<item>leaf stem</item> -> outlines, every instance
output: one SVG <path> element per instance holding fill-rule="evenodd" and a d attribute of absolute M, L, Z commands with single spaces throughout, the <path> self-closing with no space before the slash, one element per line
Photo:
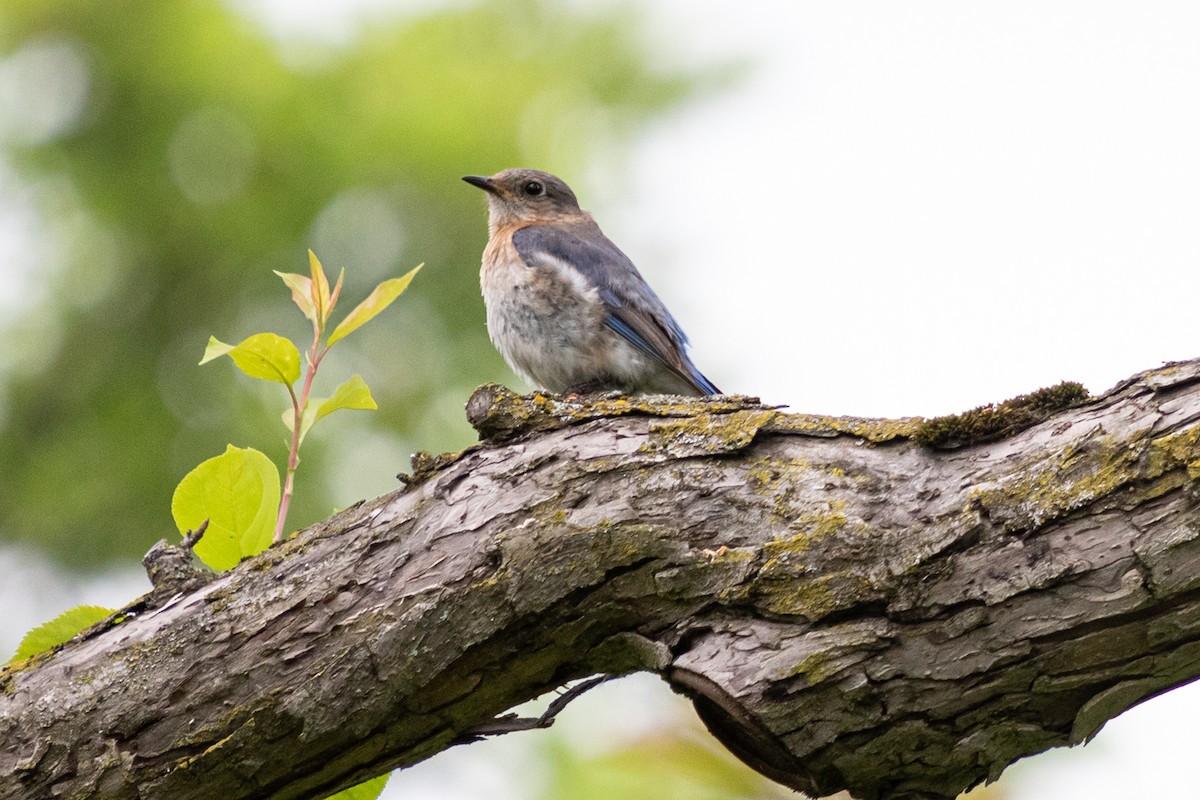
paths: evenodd
<path fill-rule="evenodd" d="M 298 399 L 291 384 L 287 386 L 293 405 L 293 414 L 292 437 L 287 464 L 286 475 L 274 532 L 273 541 L 277 543 L 282 541 L 286 522 L 294 487 L 294 476 L 299 464 L 298 454 L 302 435 L 303 418 L 308 402 L 310 390 L 317 370 L 321 361 L 328 349 L 320 350 L 320 328 L 314 323 L 314 339 L 308 355 L 308 364 L 305 374 L 305 379 Z"/>

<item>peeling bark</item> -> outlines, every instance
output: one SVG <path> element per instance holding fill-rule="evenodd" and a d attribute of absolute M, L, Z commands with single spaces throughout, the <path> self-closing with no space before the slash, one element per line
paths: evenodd
<path fill-rule="evenodd" d="M 1086 740 L 1121 710 L 1200 675 L 1200 365 L 1198 360 L 1143 373 L 1096 399 L 1001 441 L 942 452 L 912 442 L 920 420 L 865 420 L 788 414 L 744 399 L 681 400 L 608 398 L 585 404 L 485 387 L 472 398 L 468 415 L 489 441 L 455 456 L 419 459 L 405 489 L 348 510 L 198 588 L 101 624 L 59 649 L 0 672 L 0 798 L 317 798 L 391 768 L 414 764 L 469 736 L 500 712 L 577 677 L 651 670 L 694 699 L 704 723 L 740 758 L 776 780 L 818 796 L 846 788 L 859 798 L 951 798 L 1023 756 Z"/>

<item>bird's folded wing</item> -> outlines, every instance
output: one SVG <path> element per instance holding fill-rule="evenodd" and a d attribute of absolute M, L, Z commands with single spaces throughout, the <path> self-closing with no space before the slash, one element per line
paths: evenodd
<path fill-rule="evenodd" d="M 663 303 L 644 281 L 629 258 L 599 231 L 592 221 L 572 225 L 534 225 L 519 229 L 513 234 L 512 241 L 522 259 L 531 267 L 566 266 L 573 268 L 597 290 L 607 312 L 606 324 L 641 352 L 658 361 L 687 383 L 707 392 L 706 383 L 691 364 L 684 351 L 688 339 Z"/>

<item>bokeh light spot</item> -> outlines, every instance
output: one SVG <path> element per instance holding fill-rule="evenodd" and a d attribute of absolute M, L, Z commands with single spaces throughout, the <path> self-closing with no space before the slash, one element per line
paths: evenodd
<path fill-rule="evenodd" d="M 91 70 L 86 53 L 79 43 L 61 36 L 46 36 L 32 39 L 0 62 L 0 140 L 32 145 L 49 142 L 72 130 L 80 119 L 87 104 L 91 82 Z"/>
<path fill-rule="evenodd" d="M 314 250 L 319 253 L 332 273 L 336 273 L 337 265 L 344 265 L 353 272 L 356 280 L 375 281 L 383 277 L 389 277 L 405 245 L 406 237 L 400 212 L 392 200 L 383 191 L 365 187 L 355 187 L 339 194 L 320 212 L 313 223 L 312 236 Z"/>
<path fill-rule="evenodd" d="M 169 157 L 172 178 L 185 197 L 196 205 L 205 206 L 219 205 L 235 198 L 244 191 L 250 179 L 255 161 L 255 144 L 253 134 L 243 121 L 226 110 L 215 108 L 205 108 L 188 117 L 179 125 L 170 142 Z"/>

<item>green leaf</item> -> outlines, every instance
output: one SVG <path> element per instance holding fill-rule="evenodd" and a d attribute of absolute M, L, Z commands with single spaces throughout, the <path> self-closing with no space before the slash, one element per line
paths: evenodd
<path fill-rule="evenodd" d="M 299 443 L 302 444 L 309 430 L 315 422 L 317 418 L 318 404 L 325 402 L 318 398 L 310 398 L 307 406 L 301 416 L 301 427 Z M 284 425 L 290 432 L 293 431 L 294 410 L 288 407 L 281 415 Z M 291 444 L 289 440 L 288 444 L 289 448 Z"/>
<path fill-rule="evenodd" d="M 356 410 L 376 410 L 378 407 L 371 394 L 368 386 L 359 374 L 355 374 L 341 385 L 337 389 L 332 397 L 320 403 L 317 410 L 315 419 L 320 419 L 337 410 L 345 409 Z"/>
<path fill-rule="evenodd" d="M 223 355 L 229 355 L 238 367 L 248 376 L 289 385 L 293 384 L 300 376 L 300 353 L 291 341 L 272 333 L 257 333 L 234 345 L 223 343 L 211 336 L 200 364 L 204 364 Z"/>
<path fill-rule="evenodd" d="M 390 772 L 339 792 L 326 798 L 326 800 L 374 800 L 380 796 L 390 776 Z"/>
<path fill-rule="evenodd" d="M 235 346 L 221 342 L 211 335 L 200 363 L 198 364 L 202 365 L 231 352 Z"/>
<path fill-rule="evenodd" d="M 316 308 L 319 319 L 319 327 L 323 330 L 328 320 L 328 316 L 331 308 L 330 303 L 330 288 L 321 263 L 311 248 L 308 252 L 312 277 L 311 284 L 311 299 Z"/>
<path fill-rule="evenodd" d="M 279 276 L 291 290 L 293 302 L 298 306 L 306 318 L 315 323 L 318 321 L 315 307 L 312 301 L 311 292 L 311 281 L 309 277 L 293 273 L 274 272 Z"/>
<path fill-rule="evenodd" d="M 402 277 L 384 281 L 377 286 L 368 297 L 347 315 L 336 327 L 329 337 L 327 342 L 330 346 L 370 320 L 389 306 L 407 287 L 415 275 L 423 265 L 419 265 Z"/>
<path fill-rule="evenodd" d="M 301 417 L 300 444 L 304 441 L 307 434 L 315 422 L 335 411 L 343 409 L 356 410 L 376 410 L 378 406 L 371 395 L 369 388 L 360 375 L 355 374 L 338 388 L 331 398 L 309 398 L 308 403 Z M 289 431 L 293 430 L 294 410 L 289 408 L 282 412 L 281 417 L 284 425 Z"/>
<path fill-rule="evenodd" d="M 83 630 L 113 614 L 114 610 L 97 606 L 81 605 L 67 610 L 55 618 L 32 629 L 22 638 L 15 655 L 11 658 L 9 663 L 24 659 L 64 643 Z"/>
<path fill-rule="evenodd" d="M 175 490 L 172 500 L 172 515 L 181 534 L 194 529 L 207 519 L 210 525 L 194 549 L 203 562 L 216 570 L 224 570 L 234 566 L 242 559 L 260 552 L 271 544 L 280 500 L 280 480 L 276 467 L 263 453 L 249 448 L 243 449 L 229 445 L 223 454 L 203 462 L 184 477 Z"/>
<path fill-rule="evenodd" d="M 333 289 L 329 302 L 328 311 L 331 312 L 336 305 L 340 296 L 343 287 L 345 270 L 344 268 L 339 271 L 338 279 Z"/>

